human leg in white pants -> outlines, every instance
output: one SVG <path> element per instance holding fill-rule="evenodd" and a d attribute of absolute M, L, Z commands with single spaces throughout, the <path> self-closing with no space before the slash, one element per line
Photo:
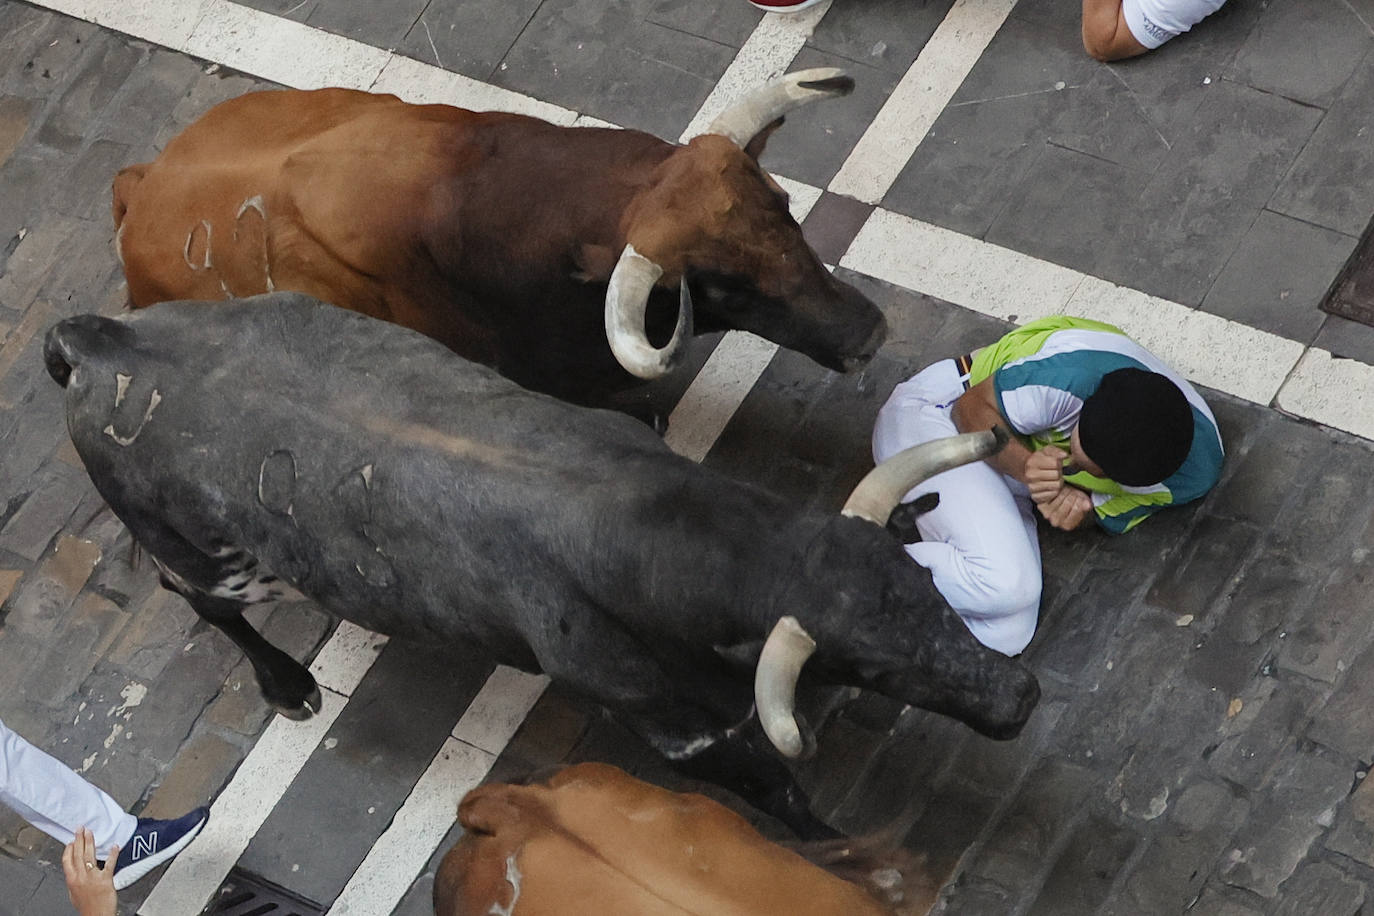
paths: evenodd
<path fill-rule="evenodd" d="M 77 828 L 84 826 L 92 831 L 99 858 L 105 859 L 113 845 L 126 846 L 136 827 L 138 821 L 105 792 L 87 781 L 67 766 L 31 744 L 0 722 L 0 803 L 12 809 L 31 824 L 65 845 L 72 842 Z"/>
<path fill-rule="evenodd" d="M 940 494 L 937 508 L 916 518 L 922 541 L 905 547 L 911 557 L 931 572 L 936 587 L 981 643 L 1011 656 L 1020 653 L 1030 641 L 1037 622 L 1042 576 L 1033 505 L 1024 486 L 981 461 L 939 474 L 909 492 L 904 502 L 931 491 Z M 896 387 L 878 415 L 873 436 L 873 457 L 877 463 L 908 447 L 959 433 L 950 415 L 953 402 L 964 392 L 955 360 L 943 360 Z"/>

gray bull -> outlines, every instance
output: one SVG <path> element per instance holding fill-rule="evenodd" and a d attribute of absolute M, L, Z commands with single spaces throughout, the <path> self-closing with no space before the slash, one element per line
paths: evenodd
<path fill-rule="evenodd" d="M 1039 698 L 1038 683 L 1021 663 L 979 645 L 881 523 L 913 482 L 908 460 L 921 466 L 917 477 L 991 453 L 993 434 L 959 437 L 881 465 L 857 488 L 844 514 L 803 511 L 757 487 L 735 481 L 672 453 L 652 431 L 618 413 L 575 407 L 523 389 L 416 333 L 287 292 L 209 307 L 171 302 L 113 319 L 88 314 L 63 321 L 48 333 L 44 352 L 50 374 L 65 387 L 69 432 L 97 489 L 161 569 L 163 582 L 243 648 L 269 702 L 286 716 L 306 717 L 319 705 L 317 686 L 305 667 L 265 641 L 240 615 L 247 604 L 275 597 L 284 581 L 331 612 L 376 632 L 437 642 L 477 642 L 499 662 L 553 678 L 600 704 L 683 770 L 729 787 L 807 836 L 824 832 L 786 766 L 767 748 L 750 711 L 756 696 L 763 729 L 785 754 L 799 754 L 809 737 L 793 718 L 791 700 L 801 665 L 820 682 L 859 686 L 960 719 L 993 738 L 1015 737 Z"/>

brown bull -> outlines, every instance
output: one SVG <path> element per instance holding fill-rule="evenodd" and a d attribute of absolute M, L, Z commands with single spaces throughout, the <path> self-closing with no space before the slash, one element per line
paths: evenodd
<path fill-rule="evenodd" d="M 785 112 L 808 101 L 849 92 L 853 81 L 835 69 L 789 74 L 722 114 L 706 133 L 681 146 L 632 130 L 560 127 L 528 116 L 405 103 L 395 97 L 342 89 L 258 92 L 221 103 L 172 140 L 157 160 L 123 169 L 114 181 L 113 213 L 132 306 L 182 299 L 222 299 L 288 289 L 414 328 L 530 387 L 577 401 L 597 401 L 634 381 L 667 373 L 694 325 L 696 331 L 749 330 L 843 372 L 864 365 L 885 338 L 885 323 L 877 307 L 852 287 L 833 278 L 806 243 L 781 187 L 758 166 L 757 155 Z"/>
<path fill-rule="evenodd" d="M 545 785 L 487 785 L 470 792 L 459 807 L 459 819 L 467 833 L 440 863 L 434 894 L 436 916 L 734 916 L 878 916 L 890 912 L 861 889 L 809 863 L 798 854 L 766 840 L 741 817 L 704 796 L 673 793 L 632 778 L 616 768 L 601 764 L 583 764 L 561 771 Z"/>

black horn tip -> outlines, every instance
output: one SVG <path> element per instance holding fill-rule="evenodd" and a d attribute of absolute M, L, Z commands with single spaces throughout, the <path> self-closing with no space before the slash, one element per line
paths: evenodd
<path fill-rule="evenodd" d="M 800 88 L 830 93 L 839 96 L 844 96 L 852 93 L 855 87 L 855 82 L 853 78 L 847 75 L 842 75 L 819 80 L 804 81 L 797 84 Z"/>
<path fill-rule="evenodd" d="M 51 378 L 61 387 L 66 388 L 72 372 L 72 367 L 63 354 L 61 346 L 59 333 L 60 325 L 54 325 L 45 336 L 43 351 L 43 357 L 46 369 Z"/>
<path fill-rule="evenodd" d="M 1004 425 L 999 424 L 994 426 L 990 430 L 994 436 L 995 442 L 995 447 L 994 451 L 1001 451 L 1011 439 L 1011 435 Z"/>

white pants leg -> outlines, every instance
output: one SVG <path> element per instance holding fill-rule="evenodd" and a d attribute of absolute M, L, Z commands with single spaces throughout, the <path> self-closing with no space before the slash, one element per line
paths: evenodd
<path fill-rule="evenodd" d="M 909 492 L 905 501 L 935 490 L 940 496 L 938 508 L 916 519 L 922 540 L 905 548 L 916 562 L 930 570 L 936 587 L 980 642 L 1007 655 L 1017 655 L 1029 643 L 1037 622 L 1042 576 L 1033 505 L 1025 486 L 981 461 L 939 474 Z M 951 416 L 952 404 L 964 391 L 955 361 L 944 359 L 897 386 L 878 414 L 873 437 L 873 457 L 877 463 L 908 447 L 959 433 Z"/>
<path fill-rule="evenodd" d="M 0 722 L 0 802 L 13 810 L 34 826 L 66 845 L 74 839 L 76 829 L 83 826 L 91 830 L 99 857 L 105 859 L 112 845 L 125 846 L 136 828 L 137 819 L 125 811 L 112 797 L 86 780 L 64 764 L 37 748 Z"/>

